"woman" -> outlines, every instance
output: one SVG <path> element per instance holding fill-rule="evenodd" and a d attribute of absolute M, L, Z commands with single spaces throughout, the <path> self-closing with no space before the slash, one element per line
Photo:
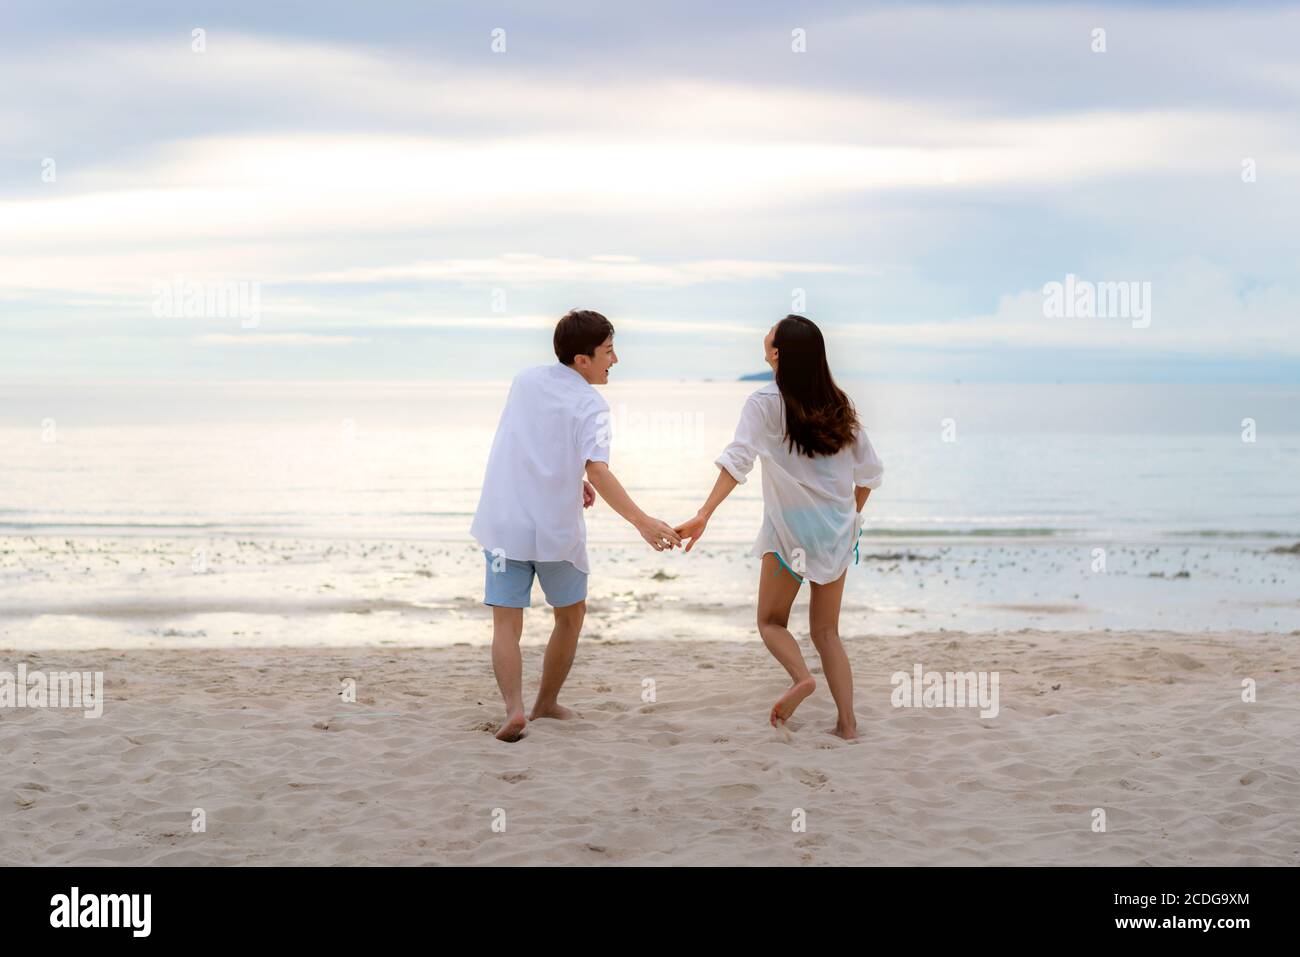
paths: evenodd
<path fill-rule="evenodd" d="M 689 551 L 703 534 L 712 513 L 761 458 L 764 520 L 752 554 L 762 560 L 756 621 L 765 645 L 792 677 L 792 687 L 771 707 L 770 722 L 777 727 L 789 719 L 799 704 L 815 690 L 815 682 L 788 627 L 789 611 L 805 577 L 811 584 L 810 632 L 839 715 L 833 733 L 848 740 L 856 737 L 851 667 L 838 635 L 838 620 L 847 567 L 855 555 L 863 507 L 871 491 L 882 483 L 883 467 L 857 418 L 852 402 L 831 377 L 822 333 L 811 320 L 791 314 L 771 328 L 764 339 L 765 357 L 776 378 L 747 399 L 734 439 L 716 461 L 721 470 L 713 490 L 695 518 L 676 528 Z"/>

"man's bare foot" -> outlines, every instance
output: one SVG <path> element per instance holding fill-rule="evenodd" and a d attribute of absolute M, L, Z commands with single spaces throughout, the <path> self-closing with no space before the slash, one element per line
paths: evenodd
<path fill-rule="evenodd" d="M 810 676 L 794 683 L 788 691 L 778 699 L 771 710 L 769 718 L 771 725 L 776 727 L 788 720 L 802 701 L 814 692 L 816 686 L 814 678 Z"/>
<path fill-rule="evenodd" d="M 857 735 L 856 730 L 856 723 L 848 724 L 838 721 L 836 727 L 829 732 L 846 740 L 856 740 Z"/>
<path fill-rule="evenodd" d="M 522 710 L 510 714 L 495 736 L 499 740 L 506 742 L 517 742 L 524 734 L 524 729 L 526 725 L 526 720 Z"/>
<path fill-rule="evenodd" d="M 548 705 L 536 705 L 529 716 L 529 720 L 536 720 L 540 718 L 550 718 L 561 720 L 580 718 L 581 716 L 578 712 L 555 703 Z"/>

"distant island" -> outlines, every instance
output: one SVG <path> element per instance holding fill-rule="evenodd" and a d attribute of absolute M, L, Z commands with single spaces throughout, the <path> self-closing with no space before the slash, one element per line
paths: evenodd
<path fill-rule="evenodd" d="M 738 381 L 774 381 L 774 372 L 770 369 L 762 372 L 753 373 L 741 376 Z"/>

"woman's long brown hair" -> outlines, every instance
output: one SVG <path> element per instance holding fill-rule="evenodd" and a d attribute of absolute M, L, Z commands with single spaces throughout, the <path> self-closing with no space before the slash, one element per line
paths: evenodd
<path fill-rule="evenodd" d="M 811 457 L 834 454 L 853 442 L 858 421 L 852 402 L 834 381 L 829 366 L 822 332 L 811 320 L 797 315 L 788 315 L 776 325 L 773 343 L 778 352 L 775 380 L 784 402 L 786 435 L 789 449 Z"/>

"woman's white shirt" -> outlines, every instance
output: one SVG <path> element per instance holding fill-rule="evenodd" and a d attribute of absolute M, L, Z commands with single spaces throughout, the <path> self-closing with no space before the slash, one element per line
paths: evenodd
<path fill-rule="evenodd" d="M 774 381 L 755 391 L 746 402 L 733 440 L 715 461 L 740 483 L 745 483 L 756 459 L 762 460 L 763 523 L 751 554 L 757 557 L 773 551 L 795 572 L 813 582 L 824 585 L 835 581 L 844 573 L 852 559 L 861 526 L 861 514 L 856 510 L 855 485 L 875 489 L 883 483 L 883 466 L 865 431 L 859 425 L 854 442 L 833 455 L 809 457 L 790 447 L 784 431 L 784 402 Z"/>

